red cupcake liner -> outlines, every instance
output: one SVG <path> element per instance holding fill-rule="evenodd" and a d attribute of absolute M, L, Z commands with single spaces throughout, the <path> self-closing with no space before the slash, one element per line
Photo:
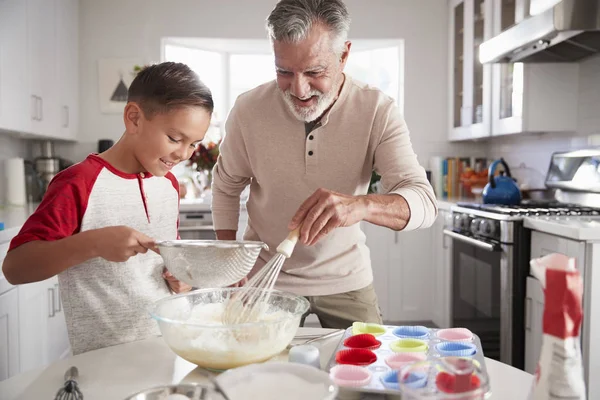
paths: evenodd
<path fill-rule="evenodd" d="M 344 346 L 355 349 L 364 349 L 373 350 L 377 349 L 381 346 L 381 342 L 374 337 L 373 335 L 369 334 L 359 334 L 352 336 L 348 337 L 344 342 Z"/>
<path fill-rule="evenodd" d="M 338 351 L 336 355 L 336 362 L 339 364 L 346 364 L 363 366 L 373 364 L 377 359 L 376 354 L 370 350 L 366 349 L 362 349 L 352 348 L 354 349 L 349 349 Z"/>
<path fill-rule="evenodd" d="M 439 372 L 436 377 L 436 385 L 439 390 L 445 393 L 461 393 L 475 390 L 481 387 L 481 382 L 479 378 L 475 373 L 468 377 L 463 376 L 461 380 L 466 379 L 466 382 L 458 382 L 456 376 L 445 372 Z"/>

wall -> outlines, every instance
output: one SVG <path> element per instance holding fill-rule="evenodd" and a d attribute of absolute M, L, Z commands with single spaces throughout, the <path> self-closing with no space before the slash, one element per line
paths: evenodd
<path fill-rule="evenodd" d="M 543 174 L 546 173 L 552 152 L 576 149 L 592 146 L 600 146 L 600 56 L 583 61 L 580 65 L 579 82 L 579 105 L 578 130 L 576 134 L 538 134 L 498 137 L 489 140 L 487 144 L 488 156 L 495 158 L 504 157 L 507 162 L 514 167 L 518 166 L 521 162 Z"/>
<path fill-rule="evenodd" d="M 5 200 L 5 173 L 4 160 L 14 157 L 29 158 L 29 149 L 28 142 L 22 139 L 9 135 L 4 132 L 0 132 L 0 204 L 4 204 Z"/>
<path fill-rule="evenodd" d="M 118 114 L 102 114 L 99 109 L 97 67 L 98 60 L 102 58 L 125 57 L 141 57 L 147 62 L 160 61 L 160 39 L 167 36 L 262 39 L 266 37 L 264 22 L 276 0 L 223 0 L 219 1 L 197 0 L 127 0 L 81 0 L 80 13 L 80 85 L 81 110 L 80 143 L 76 145 L 65 144 L 57 146 L 58 153 L 77 162 L 96 149 L 96 141 L 103 138 L 118 139 L 122 132 L 122 117 Z M 372 39 L 405 39 L 405 116 L 412 133 L 412 141 L 422 163 L 426 167 L 430 155 L 459 153 L 469 155 L 485 151 L 485 145 L 479 143 L 447 144 L 447 79 L 448 75 L 447 22 L 447 2 L 443 0 L 346 0 L 352 19 L 351 38 Z"/>

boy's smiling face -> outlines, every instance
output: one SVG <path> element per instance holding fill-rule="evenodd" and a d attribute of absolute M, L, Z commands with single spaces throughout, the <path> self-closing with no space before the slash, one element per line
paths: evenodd
<path fill-rule="evenodd" d="M 132 106 L 130 117 L 126 122 L 128 132 L 134 134 L 135 146 L 135 158 L 144 170 L 155 176 L 164 176 L 177 164 L 190 158 L 195 148 L 204 137 L 210 125 L 211 114 L 205 109 L 201 107 L 181 107 L 175 108 L 165 113 L 157 113 L 147 119 L 136 103 L 129 103 L 127 107 Z"/>

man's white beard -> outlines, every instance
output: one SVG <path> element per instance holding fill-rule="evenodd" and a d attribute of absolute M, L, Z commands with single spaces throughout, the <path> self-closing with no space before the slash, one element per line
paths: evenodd
<path fill-rule="evenodd" d="M 317 100 L 316 104 L 310 107 L 302 107 L 295 104 L 292 97 L 297 97 L 291 94 L 290 90 L 282 91 L 282 94 L 285 102 L 292 114 L 298 119 L 305 122 L 311 122 L 317 120 L 333 103 L 340 88 L 340 83 L 341 79 L 339 79 L 326 95 L 315 89 L 311 90 L 307 96 L 308 97 L 316 96 Z"/>

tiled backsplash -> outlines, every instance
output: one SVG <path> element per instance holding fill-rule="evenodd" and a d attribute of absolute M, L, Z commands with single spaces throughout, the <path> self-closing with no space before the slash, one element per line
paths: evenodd
<path fill-rule="evenodd" d="M 578 133 L 574 135 L 569 133 L 559 134 L 538 134 L 497 137 L 487 141 L 488 158 L 495 158 L 504 157 L 510 166 L 517 167 L 522 163 L 545 174 L 549 163 L 551 154 L 556 151 L 564 151 L 593 146 L 600 146 L 600 55 L 584 61 L 580 64 Z"/>
<path fill-rule="evenodd" d="M 14 157 L 29 158 L 29 148 L 27 141 L 1 133 L 0 138 L 0 204 L 4 204 L 5 197 L 4 195 L 6 190 L 5 185 L 5 169 L 4 160 Z"/>

